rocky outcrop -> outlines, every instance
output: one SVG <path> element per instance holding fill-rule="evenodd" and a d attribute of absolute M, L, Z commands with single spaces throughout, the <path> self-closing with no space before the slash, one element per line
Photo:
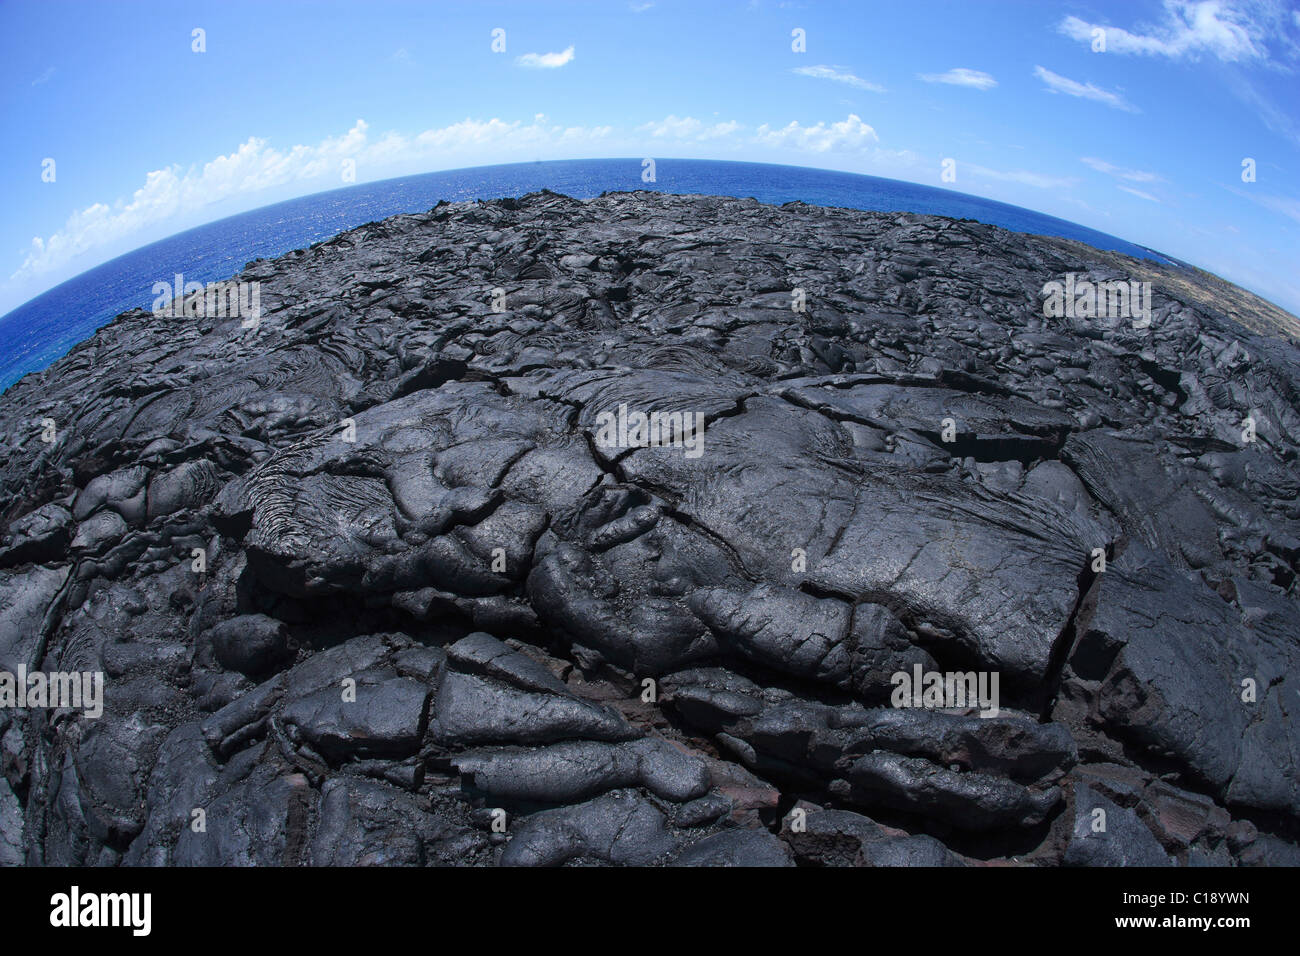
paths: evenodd
<path fill-rule="evenodd" d="M 1201 297 L 1194 272 L 1154 288 L 1152 319 L 1044 316 L 1041 287 L 1054 280 L 1116 280 L 1123 257 L 960 220 L 650 193 L 612 194 L 584 202 L 544 193 L 398 216 L 243 270 L 237 281 L 260 283 L 261 316 L 128 313 L 0 398 L 0 672 L 102 673 L 102 716 L 76 706 L 0 706 L 0 863 L 115 865 L 562 865 L 875 866 L 1277 864 L 1300 855 L 1300 618 L 1295 575 L 1300 566 L 1300 353 L 1292 342 L 1258 336 L 1222 314 L 1223 284 Z"/>

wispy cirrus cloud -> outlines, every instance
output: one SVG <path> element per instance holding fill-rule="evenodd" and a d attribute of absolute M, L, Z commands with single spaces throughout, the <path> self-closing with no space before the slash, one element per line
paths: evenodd
<path fill-rule="evenodd" d="M 1258 85 L 1251 74 L 1263 68 L 1273 73 L 1294 74 L 1300 58 L 1300 13 L 1289 0 L 1165 0 L 1162 21 L 1127 29 L 1089 22 L 1076 16 L 1068 16 L 1057 26 L 1060 33 L 1091 46 L 1098 30 L 1104 36 L 1106 52 L 1192 62 L 1209 57 L 1231 66 L 1221 76 L 1231 93 L 1253 110 L 1260 121 L 1270 130 L 1300 145 L 1300 126 L 1293 103 L 1294 97 L 1277 102 Z"/>
<path fill-rule="evenodd" d="M 1254 189 L 1243 189 L 1239 187 L 1230 187 L 1231 192 L 1277 214 L 1284 216 L 1300 223 L 1300 199 L 1267 193 L 1261 193 Z"/>
<path fill-rule="evenodd" d="M 975 164 L 959 163 L 958 168 L 979 177 L 1006 182 L 1012 182 L 1037 188 L 1060 190 L 1074 185 L 1079 181 L 1073 177 L 1061 177 L 1042 174 L 1026 170 L 997 170 Z"/>
<path fill-rule="evenodd" d="M 575 57 L 575 47 L 571 45 L 561 52 L 535 53 L 527 53 L 517 57 L 516 64 L 522 67 L 537 69 L 553 69 L 562 67 L 573 61 Z"/>
<path fill-rule="evenodd" d="M 1096 171 L 1117 178 L 1133 182 L 1150 183 L 1163 181 L 1163 177 L 1151 172 L 1120 167 L 1095 157 L 1081 157 L 1080 161 Z"/>
<path fill-rule="evenodd" d="M 791 71 L 798 75 L 841 83 L 864 91 L 881 93 L 886 92 L 884 87 L 861 78 L 842 68 L 823 65 L 803 67 L 795 68 Z"/>
<path fill-rule="evenodd" d="M 1228 72 L 1224 79 L 1229 90 L 1240 100 L 1251 109 L 1263 124 L 1271 131 L 1288 139 L 1296 146 L 1300 146 L 1300 114 L 1290 102 L 1279 105 L 1247 78 L 1238 73 Z"/>
<path fill-rule="evenodd" d="M 1040 65 L 1035 67 L 1034 75 L 1044 82 L 1049 92 L 1063 94 L 1098 102 L 1112 108 L 1135 113 L 1140 111 L 1119 94 L 1098 87 L 1091 83 L 1082 83 L 1050 71 Z"/>
<path fill-rule="evenodd" d="M 997 86 L 997 80 L 986 72 L 964 68 L 955 68 L 942 73 L 917 74 L 919 78 L 925 82 L 946 84 L 974 88 L 982 91 Z"/>
<path fill-rule="evenodd" d="M 1096 30 L 1103 30 L 1107 52 L 1166 57 L 1171 59 L 1196 58 L 1204 54 L 1229 62 L 1267 59 L 1269 55 L 1266 43 L 1270 25 L 1286 16 L 1277 4 L 1256 2 L 1249 5 L 1222 0 L 1165 0 L 1162 22 L 1136 28 L 1139 32 L 1088 22 L 1076 16 L 1068 16 L 1058 25 L 1059 32 L 1078 41 L 1092 44 Z"/>
<path fill-rule="evenodd" d="M 1144 200 L 1156 203 L 1161 203 L 1158 198 L 1146 192 L 1129 186 L 1120 185 L 1116 187 L 1120 190 L 1133 195 Z"/>

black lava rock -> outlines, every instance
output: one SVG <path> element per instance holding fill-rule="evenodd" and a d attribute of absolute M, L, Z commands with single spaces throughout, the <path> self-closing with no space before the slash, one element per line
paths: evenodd
<path fill-rule="evenodd" d="M 0 399 L 0 671 L 102 674 L 103 706 L 0 705 L 0 863 L 117 864 L 922 866 L 1275 864 L 1300 855 L 1300 607 L 1300 359 L 1293 318 L 1207 274 L 944 218 L 638 192 L 580 202 L 551 192 L 393 217 L 244 270 L 234 281 L 260 283 L 261 316 L 129 312 Z M 1045 285 L 1149 281 L 1151 316 L 1056 314 L 1043 306 Z"/>

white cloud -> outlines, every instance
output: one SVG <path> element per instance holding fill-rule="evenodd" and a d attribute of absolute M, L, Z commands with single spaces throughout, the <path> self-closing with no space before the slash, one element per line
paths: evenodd
<path fill-rule="evenodd" d="M 263 138 L 251 137 L 232 152 L 187 170 L 177 165 L 148 172 L 143 185 L 128 198 L 111 203 L 97 202 L 72 214 L 61 228 L 47 238 L 34 237 L 13 280 L 22 281 L 54 271 L 84 253 L 113 244 L 169 220 L 192 215 L 216 203 L 277 187 L 292 187 L 295 183 L 340 184 L 343 160 L 353 160 L 360 171 L 390 169 L 401 164 L 416 168 L 442 158 L 486 152 L 517 153 L 543 145 L 603 142 L 613 127 L 567 127 L 546 124 L 543 116 L 530 123 L 467 119 L 442 128 L 426 130 L 411 138 L 395 132 L 371 140 L 366 122 L 361 119 L 343 135 L 324 139 L 318 145 L 296 145 L 283 151 L 273 147 Z"/>
<path fill-rule="evenodd" d="M 741 129 L 742 125 L 734 121 L 721 122 L 708 125 L 692 117 L 679 117 L 670 115 L 661 121 L 647 123 L 636 127 L 636 132 L 645 133 L 656 139 L 688 140 L 692 139 L 700 141 L 725 137 Z"/>
<path fill-rule="evenodd" d="M 656 5 L 652 2 L 647 2 L 639 3 L 633 2 L 628 4 L 631 12 L 639 14 L 640 13 L 645 12 Z"/>
<path fill-rule="evenodd" d="M 1273 71 L 1294 75 L 1294 65 L 1300 61 L 1300 12 L 1294 9 L 1294 0 L 1165 0 L 1161 23 L 1135 27 L 1133 31 L 1091 23 L 1074 16 L 1066 17 L 1058 26 L 1060 33 L 1092 46 L 1094 30 L 1104 30 L 1107 52 L 1193 61 L 1206 56 L 1241 67 L 1266 65 Z M 1300 128 L 1293 103 L 1294 97 L 1277 102 L 1256 87 L 1243 69 L 1223 70 L 1219 78 L 1237 98 L 1251 108 L 1262 123 L 1270 130 L 1300 145 Z"/>
<path fill-rule="evenodd" d="M 571 45 L 563 51 L 558 53 L 552 52 L 543 54 L 533 53 L 524 54 L 517 58 L 517 65 L 528 68 L 552 69 L 562 67 L 572 61 L 575 56 L 575 47 Z"/>
<path fill-rule="evenodd" d="M 822 121 L 813 126 L 804 126 L 793 120 L 786 126 L 775 130 L 765 123 L 756 130 L 755 141 L 764 145 L 780 148 L 791 148 L 816 152 L 860 148 L 878 142 L 878 137 L 873 128 L 865 123 L 855 114 L 851 114 L 843 121 L 827 125 Z"/>
<path fill-rule="evenodd" d="M 701 132 L 698 138 L 703 140 L 723 138 L 743 128 L 743 125 L 735 121 L 718 122 L 707 127 Z"/>
<path fill-rule="evenodd" d="M 1055 73 L 1040 66 L 1035 66 L 1034 74 L 1045 83 L 1050 92 L 1061 93 L 1098 102 L 1113 108 L 1131 112 L 1139 112 L 1136 107 L 1130 104 L 1120 95 L 1100 88 L 1090 83 L 1081 83 Z"/>
<path fill-rule="evenodd" d="M 676 115 L 621 131 L 612 126 L 561 126 L 539 112 L 530 122 L 471 118 L 411 135 L 393 132 L 373 137 L 366 122 L 360 119 L 346 132 L 313 144 L 276 149 L 265 138 L 251 137 L 231 152 L 189 169 L 175 165 L 147 173 L 140 189 L 113 202 L 96 202 L 75 212 L 50 236 L 33 238 L 11 283 L 29 283 L 67 269 L 76 260 L 97 250 L 103 254 L 142 234 L 165 235 L 165 228 L 203 220 L 207 208 L 227 200 L 251 208 L 263 191 L 276 190 L 278 199 L 340 184 L 344 160 L 353 160 L 360 181 L 487 160 L 503 162 L 531 159 L 543 154 L 574 155 L 637 155 L 652 142 L 731 148 L 763 146 L 822 154 L 848 150 L 878 166 L 912 167 L 920 160 L 910 153 L 870 149 L 879 140 L 874 130 L 853 113 L 840 122 L 803 125 L 795 121 L 777 129 L 766 124 L 747 134 L 743 125 L 733 120 L 709 123 Z"/>
<path fill-rule="evenodd" d="M 981 71 L 964 68 L 953 68 L 944 73 L 934 74 L 918 74 L 919 78 L 928 83 L 940 83 L 968 87 L 980 90 L 987 90 L 997 85 L 997 81 L 989 74 Z"/>
<path fill-rule="evenodd" d="M 1124 192 L 1129 193 L 1144 200 L 1157 203 L 1161 202 L 1156 197 L 1146 192 L 1128 186 L 1120 185 L 1116 187 Z"/>
<path fill-rule="evenodd" d="M 1106 52 L 1169 57 L 1173 59 L 1194 58 L 1206 53 L 1226 62 L 1268 59 L 1268 53 L 1264 41 L 1270 23 L 1279 18 L 1269 4 L 1256 3 L 1249 6 L 1224 0 L 1165 0 L 1163 22 L 1136 32 L 1087 22 L 1075 16 L 1067 16 L 1059 26 L 1060 33 L 1091 46 L 1094 29 L 1105 29 Z"/>
<path fill-rule="evenodd" d="M 1162 177 L 1157 174 L 1145 171 L 1123 168 L 1093 157 L 1081 157 L 1080 161 L 1096 171 L 1118 178 L 1133 182 L 1150 183 L 1163 181 Z"/>
<path fill-rule="evenodd" d="M 686 138 L 697 132 L 703 125 L 700 120 L 690 117 L 679 118 L 671 114 L 662 121 L 655 123 L 648 123 L 637 127 L 638 131 L 645 132 L 656 138 Z"/>
<path fill-rule="evenodd" d="M 842 83 L 861 90 L 872 92 L 885 92 L 885 88 L 865 80 L 843 69 L 822 65 L 794 68 L 792 72 L 799 75 Z"/>

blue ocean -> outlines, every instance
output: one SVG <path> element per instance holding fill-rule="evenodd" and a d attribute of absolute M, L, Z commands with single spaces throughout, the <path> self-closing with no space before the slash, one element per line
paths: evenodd
<path fill-rule="evenodd" d="M 154 283 L 182 272 L 187 281 L 209 282 L 231 277 L 253 259 L 274 257 L 366 223 L 396 214 L 425 211 L 441 200 L 454 201 L 514 197 L 544 188 L 584 199 L 609 191 L 652 189 L 668 192 L 750 197 L 772 205 L 792 201 L 877 211 L 903 211 L 972 219 L 1020 232 L 1064 237 L 1137 257 L 1173 261 L 1148 249 L 1062 219 L 970 195 L 877 177 L 779 165 L 697 160 L 658 160 L 655 183 L 642 183 L 640 159 L 535 162 L 472 168 L 412 176 L 344 188 L 278 203 L 207 224 L 143 247 L 78 275 L 0 318 L 0 388 L 6 388 L 27 373 L 42 370 L 122 312 L 152 305 Z"/>

